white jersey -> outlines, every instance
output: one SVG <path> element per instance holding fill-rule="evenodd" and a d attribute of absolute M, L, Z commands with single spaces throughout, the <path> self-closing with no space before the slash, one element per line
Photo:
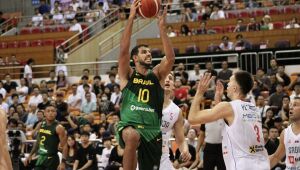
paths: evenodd
<path fill-rule="evenodd" d="M 286 158 L 285 162 L 286 166 L 286 170 L 300 170 L 300 134 L 296 135 L 294 133 L 292 130 L 292 125 L 288 126 L 284 131 L 284 142 L 286 154 Z"/>
<path fill-rule="evenodd" d="M 234 119 L 231 125 L 229 127 L 226 123 L 222 133 L 223 138 L 222 141 L 222 145 L 223 155 L 227 170 L 270 170 L 270 166 L 267 152 L 264 146 L 264 140 L 262 132 L 262 128 L 261 117 L 255 105 L 251 103 L 239 100 L 235 100 L 230 102 L 232 108 L 234 113 Z"/>
<path fill-rule="evenodd" d="M 180 113 L 180 109 L 176 104 L 171 101 L 171 102 L 167 107 L 163 109 L 162 114 L 162 122 L 161 126 L 162 136 L 163 141 L 162 142 L 162 154 L 160 164 L 160 169 L 163 170 L 167 169 L 169 170 L 174 169 L 171 162 L 169 158 L 169 141 L 174 125 L 178 119 L 178 117 Z"/>

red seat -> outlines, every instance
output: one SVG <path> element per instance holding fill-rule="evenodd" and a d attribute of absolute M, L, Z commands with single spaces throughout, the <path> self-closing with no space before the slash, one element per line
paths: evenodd
<path fill-rule="evenodd" d="M 280 13 L 280 10 L 276 8 L 271 8 L 269 11 L 269 15 L 276 15 Z"/>
<path fill-rule="evenodd" d="M 54 40 L 50 39 L 45 39 L 47 40 L 43 40 L 43 46 L 54 46 Z"/>
<path fill-rule="evenodd" d="M 223 33 L 223 27 L 219 26 L 216 26 L 211 28 L 217 32 L 215 33 Z"/>
<path fill-rule="evenodd" d="M 202 19 L 202 15 L 198 15 L 198 21 L 201 21 Z"/>
<path fill-rule="evenodd" d="M 33 47 L 42 46 L 43 45 L 42 40 L 32 40 L 31 43 L 32 48 Z"/>
<path fill-rule="evenodd" d="M 284 13 L 287 14 L 291 14 L 295 12 L 294 8 L 292 7 L 288 7 L 284 8 Z"/>
<path fill-rule="evenodd" d="M 31 32 L 32 31 L 28 28 L 23 28 L 22 30 L 21 28 L 20 34 L 24 35 L 25 34 L 30 34 Z"/>
<path fill-rule="evenodd" d="M 36 28 L 32 28 L 31 32 L 34 34 L 37 34 L 42 32 L 40 28 L 38 27 L 34 27 Z"/>
<path fill-rule="evenodd" d="M 55 40 L 55 47 L 59 46 L 66 40 L 62 39 L 57 39 L 59 40 Z"/>
<path fill-rule="evenodd" d="M 240 17 L 244 18 L 248 18 L 250 16 L 249 12 L 245 11 L 241 11 L 243 12 L 240 12 Z"/>
<path fill-rule="evenodd" d="M 235 30 L 235 25 L 230 25 L 226 27 L 224 31 L 225 32 L 233 32 L 234 28 Z"/>
<path fill-rule="evenodd" d="M 44 30 L 45 33 L 49 33 L 54 31 L 52 27 L 45 27 Z"/>
<path fill-rule="evenodd" d="M 228 12 L 227 14 L 227 18 L 231 19 L 236 18 L 237 18 L 237 13 L 235 12 Z"/>
<path fill-rule="evenodd" d="M 55 29 L 56 32 L 64 32 L 65 31 L 65 27 L 63 26 L 57 26 Z"/>
<path fill-rule="evenodd" d="M 82 36 L 83 34 L 83 40 L 87 40 L 89 37 L 89 30 L 85 28 L 88 28 L 88 25 L 84 24 L 81 24 L 82 29 L 83 31 Z"/>
<path fill-rule="evenodd" d="M 27 40 L 23 40 L 25 41 L 20 41 L 19 43 L 19 47 L 22 48 L 30 47 L 30 42 Z"/>
<path fill-rule="evenodd" d="M 19 46 L 19 45 L 18 41 L 12 41 L 7 43 L 7 48 L 18 48 Z"/>
<path fill-rule="evenodd" d="M 257 10 L 255 11 L 255 15 L 256 17 L 260 16 L 264 16 L 265 15 L 265 11 L 261 10 Z"/>
<path fill-rule="evenodd" d="M 0 42 L 0 49 L 4 49 L 7 48 L 7 43 L 5 42 Z"/>
<path fill-rule="evenodd" d="M 284 23 L 282 22 L 274 22 L 273 25 L 274 29 L 283 29 L 284 27 Z"/>

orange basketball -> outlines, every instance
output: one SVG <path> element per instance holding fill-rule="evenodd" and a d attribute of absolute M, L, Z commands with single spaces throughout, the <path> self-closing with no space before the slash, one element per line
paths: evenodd
<path fill-rule="evenodd" d="M 157 15 L 160 9 L 161 1 L 162 0 L 141 0 L 141 5 L 137 10 L 137 12 L 141 17 L 146 18 L 151 18 Z"/>

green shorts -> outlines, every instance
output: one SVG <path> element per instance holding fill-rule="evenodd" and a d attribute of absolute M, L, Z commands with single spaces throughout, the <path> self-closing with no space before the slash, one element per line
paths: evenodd
<path fill-rule="evenodd" d="M 56 170 L 58 167 L 60 162 L 59 159 L 58 155 L 54 155 L 52 156 L 39 156 L 39 158 L 38 158 L 34 169 L 37 170 Z"/>
<path fill-rule="evenodd" d="M 125 147 L 125 144 L 122 138 L 122 130 L 130 126 L 137 130 L 140 136 L 140 144 L 138 148 L 138 160 L 139 170 L 148 170 L 159 169 L 161 156 L 162 154 L 162 136 L 160 128 L 146 127 L 145 127 L 141 125 L 135 125 L 127 123 L 120 121 L 118 124 L 118 128 L 117 138 L 120 146 L 123 148 Z"/>

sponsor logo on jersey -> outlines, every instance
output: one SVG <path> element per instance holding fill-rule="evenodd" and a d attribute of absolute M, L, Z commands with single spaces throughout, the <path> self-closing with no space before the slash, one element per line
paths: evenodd
<path fill-rule="evenodd" d="M 288 156 L 288 159 L 290 164 L 294 164 L 295 162 L 294 156 Z"/>
<path fill-rule="evenodd" d="M 243 110 L 243 111 L 247 111 L 252 110 L 250 111 L 256 112 L 257 110 L 257 108 L 255 106 L 247 104 L 242 104 L 241 106 Z"/>
<path fill-rule="evenodd" d="M 253 121 L 257 122 L 261 122 L 261 118 L 260 115 L 253 113 L 243 113 L 242 116 L 242 120 L 245 121 L 251 121 L 252 122 Z"/>
<path fill-rule="evenodd" d="M 251 153 L 255 153 L 259 152 L 264 151 L 264 146 L 262 145 L 252 145 L 254 146 L 249 146 L 249 152 Z"/>
<path fill-rule="evenodd" d="M 300 146 L 297 147 L 295 146 L 293 147 L 288 147 L 288 150 L 289 154 L 298 153 L 300 153 Z"/>
<path fill-rule="evenodd" d="M 229 154 L 228 153 L 227 146 L 224 146 L 223 149 L 223 155 Z"/>
<path fill-rule="evenodd" d="M 136 84 L 147 85 L 145 86 L 150 85 L 154 85 L 154 84 L 151 80 L 147 80 L 135 78 L 133 80 L 133 84 Z"/>
<path fill-rule="evenodd" d="M 131 105 L 130 110 L 133 111 L 140 111 L 151 112 L 155 112 L 154 109 L 150 108 L 141 107 L 133 105 Z"/>
<path fill-rule="evenodd" d="M 40 129 L 40 131 L 38 132 L 50 135 L 52 135 L 51 131 L 49 130 L 44 129 Z"/>
<path fill-rule="evenodd" d="M 286 169 L 287 170 L 300 170 L 300 167 L 291 167 L 287 166 Z"/>

